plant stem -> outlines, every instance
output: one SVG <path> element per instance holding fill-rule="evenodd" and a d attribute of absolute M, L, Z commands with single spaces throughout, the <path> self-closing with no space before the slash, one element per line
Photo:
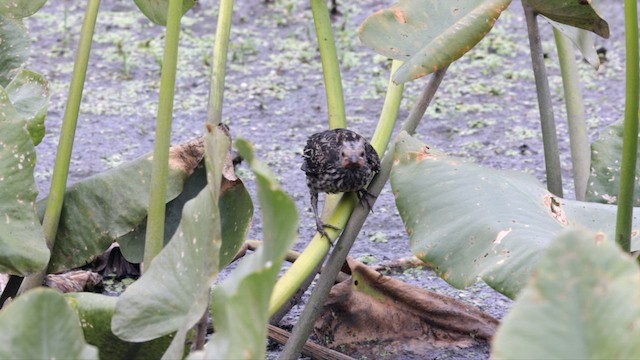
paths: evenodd
<path fill-rule="evenodd" d="M 579 78 L 575 58 L 573 45 L 570 40 L 554 27 L 554 32 L 563 82 L 564 95 L 567 111 L 567 119 L 569 127 L 569 135 L 572 159 L 572 168 L 576 199 L 580 201 L 584 201 L 590 172 L 590 147 L 585 118 L 584 104 L 581 90 L 579 84 Z"/>
<path fill-rule="evenodd" d="M 328 8 L 325 0 L 311 0 L 311 5 L 319 48 L 323 67 L 329 117 L 329 124 L 330 128 L 346 128 L 346 118 L 342 85 L 337 53 Z"/>
<path fill-rule="evenodd" d="M 281 359 L 291 359 L 298 358 L 304 344 L 307 339 L 338 274 L 353 244 L 369 213 L 367 208 L 359 206 L 354 210 L 344 231 L 341 236 L 340 240 L 331 254 L 321 274 L 312 294 L 294 328 L 288 341 L 279 357 Z M 448 68 L 447 66 L 433 74 L 422 95 L 403 126 L 403 130 L 409 133 L 413 133 L 437 90 Z M 380 173 L 374 178 L 368 188 L 369 192 L 377 198 L 389 177 L 393 163 L 393 151 L 388 151 L 382 160 Z"/>
<path fill-rule="evenodd" d="M 390 80 L 388 87 L 379 123 L 380 124 L 376 129 L 372 137 L 371 143 L 381 158 L 391 138 L 391 137 L 396 121 L 395 122 L 398 113 L 404 88 L 404 84 L 397 85 Z M 402 61 L 392 61 L 391 72 L 393 75 L 402 64 Z"/>
<path fill-rule="evenodd" d="M 321 261 L 323 261 L 330 248 L 330 242 L 317 232 L 312 240 L 300 256 L 277 282 L 273 290 L 269 310 L 269 316 L 272 317 L 295 293 L 302 284 L 313 272 Z M 387 94 L 380 119 L 374 135 L 376 142 L 371 144 L 379 154 L 383 154 L 391 135 L 396 120 L 402 93 L 403 86 L 396 86 L 390 79 Z M 347 193 L 342 195 L 326 223 L 333 225 L 339 228 L 344 228 L 356 204 L 356 196 L 352 193 Z M 336 239 L 340 231 L 328 228 L 327 232 L 332 239 Z M 392 67 L 393 71 L 400 66 L 399 62 L 395 61 Z M 395 101 L 399 105 L 393 105 Z"/>
<path fill-rule="evenodd" d="M 221 0 L 220 2 L 213 54 L 213 59 L 211 85 L 209 95 L 207 122 L 217 126 L 222 120 L 222 115 L 224 88 L 227 58 L 234 1 L 232 0 Z"/>
<path fill-rule="evenodd" d="M 92 42 L 99 6 L 101 0 L 90 0 L 87 4 L 79 41 L 73 73 L 69 90 L 54 167 L 51 186 L 42 225 L 45 239 L 50 250 L 54 248 L 57 231 L 64 199 L 77 122 Z M 46 270 L 27 277 L 20 288 L 20 293 L 37 286 L 41 286 L 43 279 L 46 274 Z"/>
<path fill-rule="evenodd" d="M 557 137 L 553 109 L 542 49 L 536 16 L 536 14 L 531 6 L 523 2 L 523 4 L 529 38 L 532 62 L 532 66 L 535 78 L 540 116 L 545 159 L 547 186 L 548 190 L 557 196 L 563 197 L 562 180 L 559 156 Z"/>
<path fill-rule="evenodd" d="M 145 268 L 149 267 L 154 257 L 159 254 L 163 247 L 168 164 L 175 84 L 180 26 L 180 21 L 182 14 L 182 0 L 169 0 L 162 70 L 157 118 L 157 125 L 153 159 L 153 166 L 146 235 L 144 260 Z"/>
<path fill-rule="evenodd" d="M 637 157 L 639 109 L 639 68 L 637 0 L 625 0 L 624 4 L 625 16 L 626 58 L 626 93 L 624 129 L 620 181 L 620 188 L 618 194 L 616 229 L 616 241 L 624 251 L 630 252 L 630 244 L 633 216 L 634 187 Z"/>

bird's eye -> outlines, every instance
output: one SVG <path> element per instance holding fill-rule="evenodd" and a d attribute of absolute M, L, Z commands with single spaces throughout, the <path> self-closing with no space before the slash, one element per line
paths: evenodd
<path fill-rule="evenodd" d="M 361 151 L 359 155 L 360 157 L 364 157 L 365 153 L 364 155 L 364 151 Z"/>

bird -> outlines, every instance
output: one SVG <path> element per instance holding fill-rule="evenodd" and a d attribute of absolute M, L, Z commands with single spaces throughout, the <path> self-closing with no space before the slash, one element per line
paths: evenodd
<path fill-rule="evenodd" d="M 356 192 L 362 204 L 366 203 L 371 211 L 371 205 L 366 197 L 372 195 L 365 189 L 373 177 L 380 169 L 380 162 L 378 154 L 371 144 L 363 137 L 355 132 L 344 128 L 337 128 L 312 134 L 308 139 L 302 155 L 304 161 L 301 168 L 306 173 L 306 182 L 309 189 L 312 209 L 314 213 L 317 231 L 331 242 L 330 238 L 324 228 L 340 229 L 328 224 L 324 224 L 320 219 L 317 206 L 319 193 L 331 193 Z"/>

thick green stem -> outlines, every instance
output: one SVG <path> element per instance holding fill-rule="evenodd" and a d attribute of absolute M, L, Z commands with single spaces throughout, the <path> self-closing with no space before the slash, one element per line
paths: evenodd
<path fill-rule="evenodd" d="M 173 106 L 180 26 L 180 21 L 182 14 L 182 0 L 169 0 L 169 5 L 166 30 L 157 119 L 157 124 L 153 160 L 153 166 L 146 235 L 144 262 L 147 269 L 150 265 L 152 260 L 163 249 L 166 196 L 170 139 L 172 122 Z"/>
<path fill-rule="evenodd" d="M 53 249 L 64 199 L 77 122 L 92 42 L 99 6 L 101 0 L 90 0 L 87 4 L 83 23 L 80 33 L 80 38 L 65 110 L 53 173 L 52 181 L 43 222 L 43 230 L 47 245 L 51 249 Z M 47 270 L 27 277 L 20 288 L 20 293 L 41 285 Z"/>
<path fill-rule="evenodd" d="M 625 0 L 624 4 L 625 8 L 626 63 L 626 95 L 624 128 L 620 183 L 620 188 L 618 194 L 618 202 L 616 226 L 616 240 L 623 250 L 629 252 L 633 217 L 633 208 L 635 173 L 636 172 L 639 110 L 639 69 L 638 36 L 637 0 Z"/>
<path fill-rule="evenodd" d="M 335 280 L 342 267 L 347 256 L 369 213 L 367 208 L 358 205 L 353 212 L 344 231 L 341 236 L 339 241 L 329 258 L 307 304 L 279 358 L 284 359 L 293 359 L 298 358 L 304 344 L 308 337 Z M 447 70 L 445 68 L 435 72 L 429 82 L 408 118 L 403 126 L 403 130 L 413 134 L 426 109 L 433 98 Z M 393 163 L 393 151 L 388 151 L 384 156 L 381 163 L 381 171 L 372 181 L 368 188 L 369 192 L 377 197 L 388 180 Z"/>
<path fill-rule="evenodd" d="M 379 156 L 382 157 L 389 142 L 396 122 L 396 118 L 398 113 L 404 88 L 404 84 L 397 85 L 390 80 L 388 87 L 379 123 L 372 137 L 371 144 L 376 150 Z M 392 61 L 391 74 L 394 74 L 397 69 L 402 65 L 402 61 Z"/>
<path fill-rule="evenodd" d="M 234 2 L 233 0 L 220 0 L 218 20 L 216 31 L 213 55 L 212 75 L 208 107 L 207 122 L 217 126 L 222 120 L 222 115 L 224 88 L 228 49 Z"/>
<path fill-rule="evenodd" d="M 316 32 L 323 68 L 329 117 L 329 124 L 330 128 L 346 128 L 346 120 L 343 91 L 336 47 L 332 30 L 328 7 L 325 0 L 311 0 L 311 6 L 315 24 Z"/>
<path fill-rule="evenodd" d="M 273 316 L 288 300 L 296 291 L 324 258 L 330 249 L 330 245 L 326 238 L 317 233 L 302 254 L 277 282 L 272 295 L 269 310 L 269 317 Z M 379 154 L 383 154 L 386 148 L 395 124 L 402 95 L 403 86 L 396 86 L 390 78 L 382 114 L 374 135 L 375 141 L 371 143 Z M 339 228 L 344 228 L 356 204 L 356 195 L 349 193 L 341 197 L 326 222 Z M 328 228 L 327 232 L 332 239 L 336 239 L 340 231 Z M 400 66 L 400 62 L 394 61 L 393 72 Z"/>
<path fill-rule="evenodd" d="M 590 147 L 585 118 L 584 104 L 582 95 L 574 52 L 574 48 L 572 42 L 558 30 L 554 28 L 554 32 L 561 70 L 569 129 L 569 135 L 572 159 L 572 168 L 576 199 L 580 201 L 584 201 L 590 172 Z"/>
<path fill-rule="evenodd" d="M 538 99 L 545 159 L 547 186 L 548 190 L 559 197 L 563 197 L 561 169 L 560 164 L 556 129 L 552 103 L 549 88 L 540 36 L 535 12 L 528 4 L 523 3 L 529 38 L 533 70 L 535 78 Z"/>

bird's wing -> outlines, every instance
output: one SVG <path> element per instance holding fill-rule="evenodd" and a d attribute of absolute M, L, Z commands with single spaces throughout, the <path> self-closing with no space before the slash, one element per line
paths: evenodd
<path fill-rule="evenodd" d="M 380 162 L 379 157 L 376 151 L 370 143 L 366 142 L 365 145 L 365 149 L 367 156 L 367 161 L 371 167 L 373 172 L 378 172 L 380 169 Z"/>
<path fill-rule="evenodd" d="M 323 158 L 322 151 L 323 151 L 321 141 L 316 137 L 312 136 L 308 141 L 303 153 L 304 161 L 301 169 L 307 173 L 311 173 L 316 174 L 321 173 L 323 168 L 322 162 Z"/>

